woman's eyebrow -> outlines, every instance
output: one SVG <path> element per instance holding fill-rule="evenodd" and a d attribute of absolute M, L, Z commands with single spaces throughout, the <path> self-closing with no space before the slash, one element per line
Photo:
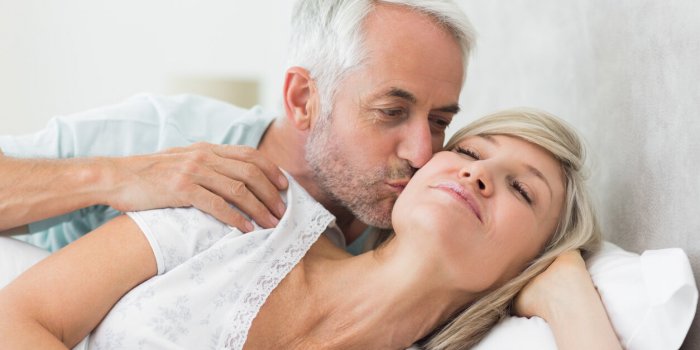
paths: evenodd
<path fill-rule="evenodd" d="M 547 187 L 549 191 L 550 199 L 550 201 L 553 195 L 552 190 L 552 189 L 548 181 L 544 175 L 538 169 L 533 166 L 529 164 L 525 164 L 526 169 L 527 168 L 528 172 L 532 174 L 536 177 L 540 179 L 544 182 Z"/>
<path fill-rule="evenodd" d="M 479 137 L 497 146 L 500 146 L 500 143 L 491 135 L 476 135 Z"/>

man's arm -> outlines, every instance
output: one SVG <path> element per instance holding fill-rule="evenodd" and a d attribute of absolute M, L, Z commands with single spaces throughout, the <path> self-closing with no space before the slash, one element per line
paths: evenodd
<path fill-rule="evenodd" d="M 5 230 L 6 231 L 0 231 L 0 236 L 7 236 L 24 234 L 29 233 L 29 229 L 28 225 L 23 225 L 25 226 L 21 226 Z"/>
<path fill-rule="evenodd" d="M 550 325 L 559 349 L 622 349 L 608 317 L 605 309 L 586 268 L 585 263 L 578 251 L 569 251 L 558 257 L 549 268 L 530 282 L 521 292 L 515 302 L 515 310 L 517 314 L 527 317 L 538 316 L 544 319 Z"/>
<path fill-rule="evenodd" d="M 3 175 L 0 179 L 0 230 L 8 230 L 36 221 L 65 213 L 98 203 L 89 195 L 92 190 L 97 188 L 95 173 L 83 160 L 65 160 L 61 161 L 45 160 L 25 160 L 0 155 L 0 171 Z"/>
<path fill-rule="evenodd" d="M 74 346 L 94 328 L 121 297 L 137 285 L 156 274 L 157 266 L 153 252 L 146 238 L 135 223 L 127 217 L 119 217 L 38 263 L 0 291 L 0 338 L 5 349 L 66 349 Z"/>
<path fill-rule="evenodd" d="M 28 233 L 29 231 L 28 225 L 23 225 L 25 226 L 19 226 L 4 230 L 0 230 L 0 236 L 14 235 Z M 4 154 L 1 148 L 0 149 L 0 157 L 1 159 Z"/>
<path fill-rule="evenodd" d="M 287 187 L 286 179 L 275 165 L 262 157 L 258 151 L 250 147 L 199 143 L 191 146 L 167 150 L 157 154 L 116 158 L 101 157 L 52 160 L 22 159 L 0 155 L 0 223 L 0 232 L 17 228 L 30 223 L 94 205 L 108 205 L 120 211 L 133 211 L 167 207 L 183 207 L 194 206 L 224 222 L 245 232 L 253 229 L 248 221 L 227 203 L 233 204 L 263 227 L 274 227 L 284 211 L 284 205 L 278 191 Z"/>
<path fill-rule="evenodd" d="M 222 143 L 258 144 L 271 119 L 260 111 L 243 109 L 201 96 L 185 95 L 168 97 L 139 94 L 120 103 L 66 116 L 53 117 L 44 129 L 30 135 L 8 136 L 0 135 L 0 145 L 6 156 L 22 158 L 0 158 L 0 232 L 42 219 L 73 212 L 77 209 L 96 204 L 105 204 L 122 211 L 177 206 L 194 206 L 245 232 L 248 220 L 226 205 L 226 201 L 236 206 L 263 227 L 273 227 L 284 206 L 277 190 L 286 188 L 286 180 L 277 167 L 265 159 L 254 148 L 203 144 L 162 151 L 166 148 L 189 145 L 194 140 Z M 90 158 L 86 157 L 126 157 L 122 158 Z M 100 224 L 89 221 L 89 226 Z"/>

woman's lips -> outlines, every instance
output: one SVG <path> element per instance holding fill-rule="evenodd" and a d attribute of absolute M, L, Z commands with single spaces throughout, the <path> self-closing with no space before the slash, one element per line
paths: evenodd
<path fill-rule="evenodd" d="M 470 193 L 462 186 L 459 183 L 451 181 L 444 181 L 429 187 L 434 188 L 449 192 L 465 202 L 479 220 L 481 222 L 483 222 L 481 216 L 481 211 L 477 202 L 472 194 Z"/>

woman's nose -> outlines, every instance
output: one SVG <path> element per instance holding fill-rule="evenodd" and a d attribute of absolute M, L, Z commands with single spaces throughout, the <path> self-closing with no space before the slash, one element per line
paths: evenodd
<path fill-rule="evenodd" d="M 464 167 L 460 171 L 460 177 L 466 178 L 469 183 L 474 187 L 474 190 L 480 193 L 484 196 L 490 196 L 493 192 L 493 187 L 494 187 L 487 170 L 479 164 L 479 161 L 475 161 Z"/>

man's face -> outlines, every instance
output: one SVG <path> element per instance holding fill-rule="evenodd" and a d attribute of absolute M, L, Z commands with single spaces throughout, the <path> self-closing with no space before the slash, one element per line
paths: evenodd
<path fill-rule="evenodd" d="M 361 221 L 377 227 L 386 228 L 391 227 L 391 211 L 396 199 L 416 169 L 422 167 L 434 153 L 442 149 L 445 129 L 458 109 L 458 100 L 464 74 L 461 50 L 456 40 L 444 29 L 434 24 L 429 17 L 396 6 L 378 5 L 376 11 L 365 20 L 367 60 L 361 67 L 347 75 L 339 84 L 329 119 L 318 118 L 313 126 L 306 149 L 307 159 L 322 190 L 339 204 L 347 208 Z"/>

